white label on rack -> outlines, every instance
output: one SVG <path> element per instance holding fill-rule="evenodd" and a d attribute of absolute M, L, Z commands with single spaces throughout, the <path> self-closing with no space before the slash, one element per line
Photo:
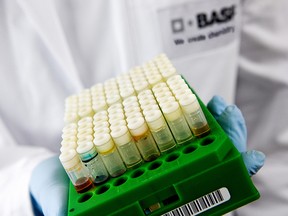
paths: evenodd
<path fill-rule="evenodd" d="M 227 188 L 225 187 L 224 187 L 205 195 L 186 204 L 162 215 L 163 216 L 180 216 L 197 215 L 205 211 L 221 204 L 229 200 L 231 196 Z"/>

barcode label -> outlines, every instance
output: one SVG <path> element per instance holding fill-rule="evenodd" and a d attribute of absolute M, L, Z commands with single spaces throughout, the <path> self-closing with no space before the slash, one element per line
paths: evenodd
<path fill-rule="evenodd" d="M 230 198 L 230 194 L 227 188 L 223 187 L 210 193 L 203 196 L 184 205 L 171 211 L 166 213 L 161 216 L 182 216 L 197 215 L 205 211 L 221 204 L 229 200 Z"/>

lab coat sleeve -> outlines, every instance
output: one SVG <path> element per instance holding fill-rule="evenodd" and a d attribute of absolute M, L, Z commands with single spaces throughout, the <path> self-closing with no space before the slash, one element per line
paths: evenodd
<path fill-rule="evenodd" d="M 239 76 L 236 101 L 243 113 L 246 120 L 248 132 L 248 148 L 260 150 L 265 153 L 266 159 L 264 167 L 253 179 L 261 195 L 260 200 L 239 209 L 238 214 L 242 216 L 249 215 L 287 215 L 288 209 L 288 191 L 287 187 L 288 177 L 288 171 L 287 167 L 288 161 L 288 99 L 288 29 L 287 18 L 288 2 L 285 0 L 272 1 L 266 0 L 254 0 L 252 1 L 245 1 L 243 13 L 243 24 L 240 61 Z"/>
<path fill-rule="evenodd" d="M 35 166 L 42 161 L 47 158 L 53 155 L 51 152 L 43 148 L 38 147 L 26 146 L 19 146 L 9 135 L 8 130 L 5 128 L 0 119 L 0 183 L 1 187 L 0 198 L 1 207 L 0 208 L 0 216 L 7 216 L 22 215 L 24 216 L 33 215 L 32 208 L 30 201 L 29 190 L 29 183 L 32 172 Z"/>

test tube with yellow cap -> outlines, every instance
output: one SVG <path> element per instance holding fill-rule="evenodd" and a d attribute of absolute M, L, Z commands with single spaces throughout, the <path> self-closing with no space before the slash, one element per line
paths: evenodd
<path fill-rule="evenodd" d="M 96 147 L 97 151 L 100 155 L 107 170 L 111 177 L 116 177 L 122 175 L 126 170 L 126 168 L 113 141 L 110 135 L 111 134 L 94 134 L 94 143 Z"/>
<path fill-rule="evenodd" d="M 89 174 L 87 170 L 82 163 L 76 151 L 72 149 L 66 151 L 62 151 L 59 157 L 59 158 L 66 172 L 75 188 L 78 193 L 83 193 L 93 188 L 93 183 L 89 176 Z"/>

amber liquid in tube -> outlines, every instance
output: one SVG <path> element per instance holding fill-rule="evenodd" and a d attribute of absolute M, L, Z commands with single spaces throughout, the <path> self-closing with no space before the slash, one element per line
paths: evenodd
<path fill-rule="evenodd" d="M 209 134 L 210 132 L 210 128 L 208 124 L 206 124 L 201 127 L 196 127 L 191 129 L 193 133 L 195 136 L 200 138 L 205 136 Z"/>
<path fill-rule="evenodd" d="M 161 155 L 160 154 L 160 153 L 153 138 L 151 133 L 148 128 L 144 120 L 145 119 L 141 117 L 139 118 L 140 117 L 132 119 L 128 123 L 128 127 L 130 130 L 132 136 L 135 141 L 140 153 L 145 161 L 150 161 L 154 160 Z"/>
<path fill-rule="evenodd" d="M 92 180 L 88 177 L 82 177 L 78 179 L 77 180 L 74 186 L 75 188 L 78 193 L 83 193 L 89 190 L 94 187 Z"/>
<path fill-rule="evenodd" d="M 196 137 L 203 137 L 210 133 L 210 128 L 205 117 L 205 116 L 195 95 L 191 93 L 192 94 L 187 94 L 186 96 L 181 98 L 179 101 L 183 110 L 185 114 L 185 117 L 193 133 Z"/>
<path fill-rule="evenodd" d="M 149 146 L 153 143 L 155 143 L 155 142 L 150 132 L 151 131 L 146 131 L 146 132 L 138 136 L 133 136 L 133 138 L 136 142 L 140 152 L 142 155 L 145 161 L 152 161 L 159 157 L 160 155 L 159 151 L 157 149 L 156 151 L 157 148 L 154 144 L 154 147 L 152 148 L 147 147 Z"/>

